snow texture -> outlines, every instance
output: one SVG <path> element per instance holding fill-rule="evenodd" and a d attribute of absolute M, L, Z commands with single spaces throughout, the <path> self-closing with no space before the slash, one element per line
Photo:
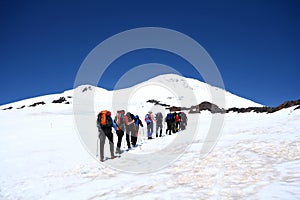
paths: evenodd
<path fill-rule="evenodd" d="M 231 113 L 226 114 L 221 136 L 213 150 L 203 158 L 199 153 L 203 144 L 213 114 L 206 112 L 188 115 L 189 120 L 187 129 L 176 134 L 146 141 L 146 130 L 140 130 L 139 146 L 129 151 L 124 151 L 119 158 L 100 163 L 95 159 L 95 155 L 90 155 L 82 144 L 74 122 L 72 99 L 68 99 L 72 104 L 52 104 L 52 100 L 73 95 L 73 89 L 62 94 L 55 94 L 30 99 L 2 106 L 0 109 L 11 106 L 15 107 L 26 105 L 24 109 L 0 110 L 0 170 L 0 199 L 139 199 L 143 198 L 148 199 L 300 199 L 300 171 L 300 111 L 293 108 L 285 109 L 272 114 L 265 114 L 247 113 L 243 114 Z M 141 155 L 161 150 L 180 135 L 190 134 L 189 130 L 198 124 L 199 128 L 193 141 L 187 147 L 186 151 L 175 161 L 152 173 L 129 173 L 111 168 L 110 163 L 118 163 L 125 166 L 129 166 L 138 161 L 134 155 Z M 169 104 L 178 102 L 177 97 L 155 85 L 148 89 L 156 92 L 151 93 L 138 89 L 131 95 L 128 110 L 143 116 L 148 109 L 155 109 L 149 104 L 145 103 L 148 98 L 158 99 Z M 78 89 L 89 88 L 84 93 L 94 90 L 98 91 L 95 98 L 109 97 L 99 105 L 95 102 L 95 110 L 106 108 L 111 109 L 111 99 L 116 91 L 108 91 L 100 88 L 82 86 Z M 206 90 L 209 86 L 196 80 L 186 79 L 189 84 L 183 86 L 196 91 L 198 101 L 210 100 Z M 256 106 L 260 105 L 253 102 L 226 92 L 227 106 L 234 107 Z M 183 77 L 166 75 L 154 78 L 162 82 L 170 82 L 177 85 Z M 27 106 L 43 100 L 46 104 L 32 108 Z M 122 150 L 126 149 L 125 141 L 123 137 Z M 105 148 L 105 156 L 109 157 L 109 151 Z M 97 135 L 96 128 L 93 134 Z"/>

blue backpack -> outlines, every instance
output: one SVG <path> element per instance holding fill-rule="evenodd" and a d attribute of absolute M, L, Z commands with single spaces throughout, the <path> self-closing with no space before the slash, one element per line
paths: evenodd
<path fill-rule="evenodd" d="M 172 122 L 174 118 L 173 119 L 173 114 L 172 113 L 168 113 L 166 118 L 166 122 Z"/>
<path fill-rule="evenodd" d="M 135 115 L 134 117 L 135 125 L 138 126 L 139 124 L 139 122 L 140 120 L 138 115 Z"/>

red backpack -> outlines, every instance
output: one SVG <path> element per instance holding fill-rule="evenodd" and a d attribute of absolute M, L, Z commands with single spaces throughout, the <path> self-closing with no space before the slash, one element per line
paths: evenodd
<path fill-rule="evenodd" d="M 125 111 L 123 110 L 119 110 L 121 111 L 117 111 L 117 121 L 116 121 L 119 126 L 121 126 L 125 125 L 125 118 L 124 120 Z"/>
<path fill-rule="evenodd" d="M 176 122 L 180 122 L 180 119 L 178 114 L 176 114 L 175 118 Z"/>

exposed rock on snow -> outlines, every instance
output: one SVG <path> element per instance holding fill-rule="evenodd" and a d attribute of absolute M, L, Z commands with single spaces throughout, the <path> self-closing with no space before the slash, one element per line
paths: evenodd
<path fill-rule="evenodd" d="M 34 107 L 38 105 L 45 105 L 46 103 L 42 101 L 43 102 L 37 102 L 30 105 L 28 106 L 30 107 Z"/>
<path fill-rule="evenodd" d="M 62 103 L 68 100 L 65 99 L 65 97 L 60 97 L 59 99 L 51 101 L 53 102 L 51 103 Z"/>

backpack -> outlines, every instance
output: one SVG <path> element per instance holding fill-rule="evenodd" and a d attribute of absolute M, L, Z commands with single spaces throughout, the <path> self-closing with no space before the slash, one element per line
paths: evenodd
<path fill-rule="evenodd" d="M 106 110 L 102 110 L 98 115 L 98 120 L 97 118 L 98 123 L 102 128 L 105 127 L 111 127 L 112 125 L 111 112 Z"/>
<path fill-rule="evenodd" d="M 162 114 L 163 113 L 159 112 L 157 114 L 156 112 L 156 117 L 155 117 L 158 122 L 162 122 L 163 118 Z"/>
<path fill-rule="evenodd" d="M 123 110 L 119 111 L 117 111 L 117 118 L 116 123 L 120 126 L 124 126 L 125 125 L 125 121 L 124 117 L 125 111 Z"/>
<path fill-rule="evenodd" d="M 173 120 L 173 114 L 172 113 L 168 113 L 166 119 L 167 122 L 172 122 Z"/>
<path fill-rule="evenodd" d="M 139 122 L 140 120 L 138 115 L 134 116 L 135 125 L 138 126 L 139 124 Z"/>
<path fill-rule="evenodd" d="M 180 118 L 178 114 L 176 114 L 175 117 L 176 122 L 180 122 Z"/>
<path fill-rule="evenodd" d="M 181 112 L 181 117 L 182 121 L 185 121 L 186 119 L 187 118 L 185 113 L 183 112 Z"/>
<path fill-rule="evenodd" d="M 148 124 L 150 124 L 152 120 L 150 115 L 148 114 L 146 114 L 145 117 L 145 122 Z"/>

